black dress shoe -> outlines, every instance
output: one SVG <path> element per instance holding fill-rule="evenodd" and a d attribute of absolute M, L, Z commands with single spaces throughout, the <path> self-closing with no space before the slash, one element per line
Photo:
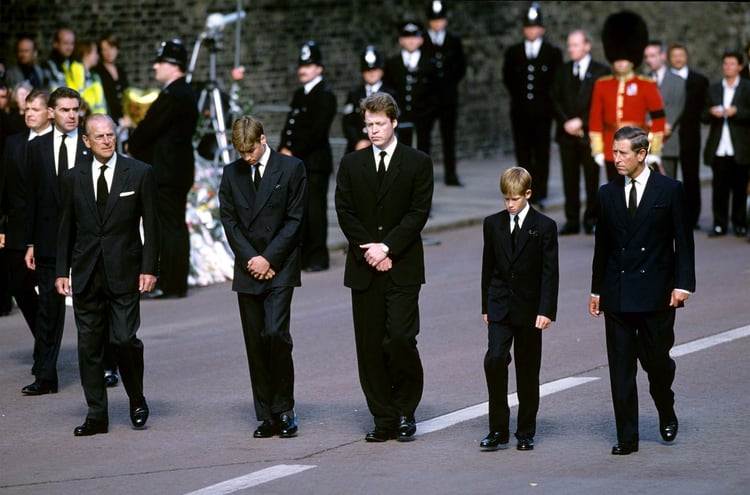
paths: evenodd
<path fill-rule="evenodd" d="M 130 418 L 132 423 L 134 427 L 138 428 L 142 428 L 144 427 L 149 416 L 149 409 L 147 404 L 144 399 L 141 405 L 135 406 L 131 405 L 130 412 Z"/>
<path fill-rule="evenodd" d="M 58 384 L 56 383 L 43 380 L 36 380 L 35 382 L 22 388 L 22 394 L 31 396 L 35 396 L 54 393 L 58 393 Z"/>
<path fill-rule="evenodd" d="M 509 442 L 508 434 L 503 434 L 499 432 L 495 431 L 489 433 L 480 443 L 480 449 L 490 451 L 507 448 L 508 440 Z"/>
<path fill-rule="evenodd" d="M 83 425 L 74 428 L 74 436 L 91 436 L 97 434 L 104 434 L 108 432 L 108 423 L 94 420 L 87 418 L 86 419 Z"/>
<path fill-rule="evenodd" d="M 725 228 L 719 226 L 715 226 L 712 230 L 712 231 L 709 232 L 708 237 L 712 238 L 717 237 L 725 236 L 726 234 L 726 229 L 723 229 Z"/>
<path fill-rule="evenodd" d="M 565 224 L 562 228 L 559 229 L 558 234 L 559 235 L 563 236 L 568 235 L 574 235 L 579 233 L 581 228 L 577 226 L 573 226 L 569 224 Z"/>
<path fill-rule="evenodd" d="M 119 382 L 119 378 L 117 373 L 112 371 L 105 371 L 105 385 L 109 388 L 117 386 Z"/>
<path fill-rule="evenodd" d="M 517 450 L 522 451 L 529 451 L 534 449 L 534 439 L 532 438 L 527 438 L 523 439 L 519 439 L 518 442 L 517 446 Z"/>
<path fill-rule="evenodd" d="M 397 438 L 398 441 L 405 442 L 414 440 L 414 435 L 417 431 L 415 418 L 412 416 L 401 416 L 399 420 L 399 424 L 397 430 L 398 435 Z"/>
<path fill-rule="evenodd" d="M 368 432 L 365 438 L 366 442 L 384 442 L 388 440 L 396 438 L 396 433 L 394 430 L 378 427 L 376 426 L 372 431 Z"/>
<path fill-rule="evenodd" d="M 296 413 L 293 409 L 291 412 L 281 414 L 279 421 L 280 432 L 279 433 L 280 438 L 291 438 L 297 436 L 298 428 Z"/>
<path fill-rule="evenodd" d="M 748 231 L 747 227 L 735 227 L 734 230 L 734 235 L 737 237 L 744 237 L 748 235 Z"/>
<path fill-rule="evenodd" d="M 445 178 L 444 183 L 446 186 L 459 187 L 463 187 L 463 185 L 460 181 L 457 176 L 451 176 Z"/>
<path fill-rule="evenodd" d="M 612 447 L 611 455 L 628 455 L 635 452 L 638 452 L 638 442 L 621 442 Z"/>
<path fill-rule="evenodd" d="M 678 429 L 678 422 L 676 418 L 666 422 L 660 425 L 660 433 L 662 437 L 665 442 L 670 442 L 674 441 L 677 435 Z"/>
<path fill-rule="evenodd" d="M 268 419 L 263 421 L 253 433 L 253 438 L 269 438 L 279 433 L 279 423 L 272 419 Z"/>

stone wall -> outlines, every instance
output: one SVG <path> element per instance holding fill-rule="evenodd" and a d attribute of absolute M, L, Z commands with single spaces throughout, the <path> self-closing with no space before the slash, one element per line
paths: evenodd
<path fill-rule="evenodd" d="M 248 13 L 241 25 L 240 62 L 248 69 L 239 91 L 242 106 L 252 105 L 255 113 L 264 120 L 270 143 L 277 143 L 285 109 L 297 84 L 295 73 L 298 45 L 311 38 L 321 43 L 326 61 L 326 75 L 342 105 L 348 88 L 359 80 L 358 55 L 363 46 L 372 42 L 388 55 L 397 52 L 397 23 L 406 18 L 422 18 L 426 2 L 419 0 L 241 0 Z M 37 35 L 41 58 L 46 56 L 56 24 L 68 23 L 80 37 L 94 37 L 111 30 L 121 38 L 121 58 L 134 85 L 143 88 L 154 85 L 149 64 L 160 41 L 179 36 L 190 48 L 203 30 L 207 15 L 213 12 L 229 13 L 237 7 L 237 0 L 89 0 L 85 2 L 56 0 L 1 0 L 0 7 L 0 51 L 11 61 L 14 36 L 25 31 Z M 458 145 L 460 157 L 492 156 L 510 149 L 507 95 L 500 78 L 504 49 L 521 39 L 520 20 L 528 2 L 453 1 L 449 28 L 462 36 L 468 59 L 468 73 L 462 85 Z M 604 58 L 598 34 L 607 15 L 626 6 L 637 10 L 646 20 L 652 37 L 684 42 L 691 50 L 691 65 L 707 74 L 713 82 L 720 77 L 720 55 L 725 47 L 742 47 L 750 38 L 750 4 L 734 2 L 541 2 L 549 39 L 564 48 L 566 32 L 583 26 L 595 38 L 594 57 Z M 231 82 L 229 74 L 235 58 L 234 24 L 223 31 L 223 48 L 216 50 L 217 75 L 226 90 Z M 200 49 L 194 80 L 201 81 L 208 79 L 209 51 L 205 42 Z M 340 120 L 335 120 L 331 135 L 341 143 Z M 435 147 L 438 160 L 440 147 Z"/>

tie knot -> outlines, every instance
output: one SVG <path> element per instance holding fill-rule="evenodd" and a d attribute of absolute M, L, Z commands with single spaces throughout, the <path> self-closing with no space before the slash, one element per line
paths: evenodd
<path fill-rule="evenodd" d="M 108 167 L 106 164 L 103 164 L 100 166 L 100 170 L 103 174 L 105 171 Z"/>
<path fill-rule="evenodd" d="M 68 137 L 66 133 L 63 133 L 61 137 L 62 140 L 66 140 L 64 139 Z"/>
<path fill-rule="evenodd" d="M 381 151 L 380 154 L 381 159 L 384 159 L 387 154 L 387 152 L 385 151 Z"/>

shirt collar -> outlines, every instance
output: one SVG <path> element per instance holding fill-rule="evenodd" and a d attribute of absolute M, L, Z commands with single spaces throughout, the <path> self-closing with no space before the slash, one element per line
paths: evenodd
<path fill-rule="evenodd" d="M 45 135 L 53 131 L 53 126 L 49 125 L 46 128 L 40 132 L 37 132 L 32 129 L 29 130 L 29 134 L 28 139 L 30 141 L 35 138 L 41 136 Z"/>
<path fill-rule="evenodd" d="M 113 171 L 116 165 L 117 157 L 117 153 L 115 152 L 106 163 L 101 163 L 94 157 L 92 161 L 92 171 L 98 173 L 101 166 L 105 165 L 109 168 L 107 169 Z"/>
<path fill-rule="evenodd" d="M 511 215 L 511 223 L 514 223 L 514 217 L 517 216 L 518 218 L 519 226 L 523 225 L 524 221 L 530 210 L 530 203 L 527 201 L 525 206 L 524 207 L 519 213 L 515 215 Z"/>
<path fill-rule="evenodd" d="M 394 135 L 394 138 L 391 144 L 382 150 L 376 146 L 372 144 L 373 153 L 377 163 L 379 160 L 381 151 L 386 151 L 388 159 L 392 157 L 394 152 L 397 145 L 397 139 Z"/>
<path fill-rule="evenodd" d="M 735 79 L 734 84 L 730 87 L 726 78 L 722 78 L 722 87 L 725 89 L 736 89 L 740 82 L 741 77 L 737 76 Z"/>
<path fill-rule="evenodd" d="M 269 145 L 265 145 L 265 150 L 264 152 L 259 160 L 258 164 L 260 168 L 264 169 L 268 162 L 270 157 L 271 150 Z"/>
<path fill-rule="evenodd" d="M 647 166 L 645 166 L 642 172 L 635 179 L 638 185 L 645 186 L 649 178 L 651 173 L 651 169 Z M 633 179 L 629 178 L 626 182 L 626 185 L 630 185 Z"/>
<path fill-rule="evenodd" d="M 322 75 L 318 75 L 312 80 L 304 84 L 304 90 L 305 94 L 309 94 L 316 85 L 322 81 Z"/>

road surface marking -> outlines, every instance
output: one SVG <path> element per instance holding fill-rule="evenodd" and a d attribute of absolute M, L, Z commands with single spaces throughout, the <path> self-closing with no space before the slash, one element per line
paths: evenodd
<path fill-rule="evenodd" d="M 695 352 L 724 343 L 739 339 L 745 337 L 750 336 L 750 325 L 741 327 L 718 334 L 703 338 L 673 347 L 670 353 L 671 357 L 676 357 L 681 356 Z"/>
<path fill-rule="evenodd" d="M 191 492 L 185 495 L 226 495 L 237 491 L 242 490 L 281 478 L 302 472 L 317 467 L 313 465 L 276 465 L 250 474 L 229 480 L 195 491 Z"/>

